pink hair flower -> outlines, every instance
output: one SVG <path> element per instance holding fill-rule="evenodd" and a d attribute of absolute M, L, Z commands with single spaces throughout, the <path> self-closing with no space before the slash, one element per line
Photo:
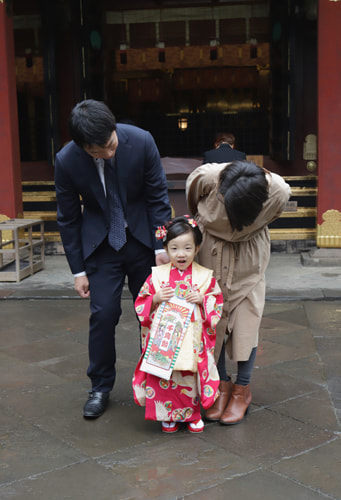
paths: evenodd
<path fill-rule="evenodd" d="M 183 216 L 186 217 L 188 220 L 188 222 L 191 226 L 192 227 L 194 228 L 197 227 L 198 224 L 197 223 L 194 219 L 195 218 L 193 218 L 188 215 Z"/>

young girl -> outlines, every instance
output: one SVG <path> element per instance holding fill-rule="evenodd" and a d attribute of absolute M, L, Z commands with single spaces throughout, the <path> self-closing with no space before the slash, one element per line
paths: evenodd
<path fill-rule="evenodd" d="M 204 409 L 211 407 L 218 396 L 219 377 L 214 360 L 214 351 L 216 334 L 215 328 L 222 314 L 222 294 L 211 270 L 201 266 L 194 261 L 202 240 L 202 234 L 195 221 L 187 216 L 174 219 L 156 231 L 156 237 L 163 240 L 164 247 L 170 257 L 170 263 L 152 268 L 152 272 L 141 289 L 134 305 L 141 324 L 142 354 L 133 377 L 134 400 L 137 404 L 145 407 L 145 419 L 162 421 L 162 432 L 173 433 L 179 429 L 179 422 L 186 422 L 189 431 L 195 433 L 203 431 L 204 427 L 200 412 L 200 402 Z M 179 317 L 183 311 L 187 311 L 187 321 Z"/>

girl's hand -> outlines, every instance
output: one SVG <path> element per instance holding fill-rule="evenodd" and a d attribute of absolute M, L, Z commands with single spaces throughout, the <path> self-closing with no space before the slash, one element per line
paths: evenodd
<path fill-rule="evenodd" d="M 186 299 L 189 303 L 193 303 L 201 305 L 203 304 L 203 297 L 200 293 L 199 291 L 193 290 L 189 292 L 186 298 Z"/>
<path fill-rule="evenodd" d="M 168 301 L 174 294 L 174 290 L 172 287 L 168 286 L 167 286 L 163 288 L 162 288 L 156 293 L 155 294 L 153 298 L 153 304 L 155 305 L 164 301 Z"/>

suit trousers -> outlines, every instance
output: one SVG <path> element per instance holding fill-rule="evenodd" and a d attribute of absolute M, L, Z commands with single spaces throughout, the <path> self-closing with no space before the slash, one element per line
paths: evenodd
<path fill-rule="evenodd" d="M 89 281 L 90 293 L 90 307 L 91 311 L 89 333 L 89 366 L 87 372 L 92 384 L 92 390 L 98 392 L 110 392 L 114 385 L 116 374 L 115 365 L 116 361 L 115 330 L 122 312 L 121 305 L 122 292 L 126 277 L 128 281 L 128 286 L 134 302 L 146 279 L 151 272 L 151 267 L 155 265 L 155 255 L 153 250 L 147 247 L 133 237 L 127 228 L 126 234 L 127 242 L 119 251 L 115 251 L 109 244 L 107 238 L 86 261 L 86 270 Z M 136 342 L 139 342 L 137 322 L 137 335 Z"/>

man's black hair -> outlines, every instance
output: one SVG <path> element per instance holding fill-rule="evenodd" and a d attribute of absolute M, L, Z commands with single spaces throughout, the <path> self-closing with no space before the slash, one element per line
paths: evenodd
<path fill-rule="evenodd" d="M 68 122 L 69 130 L 71 137 L 77 145 L 81 147 L 93 145 L 94 144 L 103 147 L 107 144 L 114 130 L 116 130 L 116 118 L 104 102 L 89 99 L 78 103 L 73 109 L 70 115 Z"/>

